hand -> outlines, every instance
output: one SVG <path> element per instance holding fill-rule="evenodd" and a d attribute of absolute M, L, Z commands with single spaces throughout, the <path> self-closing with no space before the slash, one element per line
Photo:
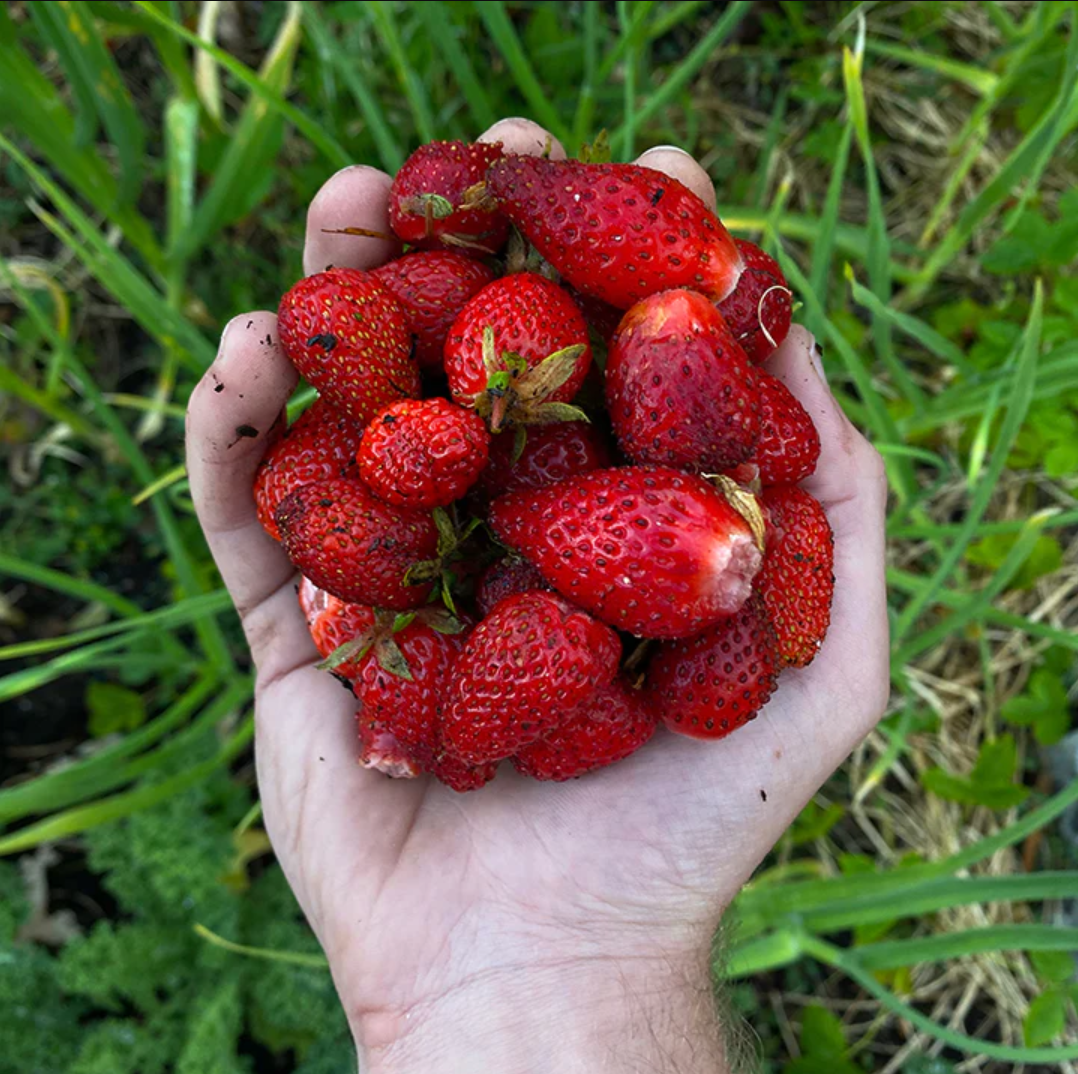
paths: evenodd
<path fill-rule="evenodd" d="M 835 533 L 835 596 L 830 634 L 810 668 L 784 673 L 777 693 L 755 721 L 721 743 L 705 744 L 664 733 L 628 762 L 559 786 L 526 781 L 504 766 L 492 786 L 461 796 L 428 779 L 395 782 L 355 764 L 354 702 L 333 678 L 312 668 L 317 656 L 296 602 L 294 569 L 257 522 L 251 491 L 253 473 L 297 377 L 277 344 L 275 314 L 257 312 L 236 317 L 225 329 L 217 359 L 192 395 L 188 416 L 188 466 L 195 503 L 212 552 L 240 613 L 256 666 L 257 766 L 266 824 L 284 871 L 326 952 L 366 1070 L 391 1072 L 714 1071 L 725 1069 L 722 1040 L 710 993 L 709 944 L 723 910 L 802 807 L 882 714 L 888 691 L 888 653 L 883 564 L 885 481 L 880 457 L 843 415 L 823 380 L 811 335 L 797 326 L 767 366 L 800 398 L 817 424 L 823 446 L 817 472 L 804 486 L 824 504 Z M 325 232 L 352 225 L 387 232 L 388 175 L 360 165 L 332 176 L 309 207 L 304 263 L 307 273 L 333 265 L 369 269 L 399 253 L 391 242 Z M 679 179 L 714 206 L 714 191 L 704 171 L 681 150 L 657 147 L 640 160 Z M 541 152 L 548 135 L 526 120 L 503 120 L 482 137 L 518 152 Z M 258 430 L 257 437 L 240 437 L 242 424 Z"/>

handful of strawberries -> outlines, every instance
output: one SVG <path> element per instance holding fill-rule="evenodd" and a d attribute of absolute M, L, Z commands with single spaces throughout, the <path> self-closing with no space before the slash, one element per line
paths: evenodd
<path fill-rule="evenodd" d="M 644 167 L 503 154 L 499 144 L 433 143 L 416 150 L 396 176 L 390 194 L 390 225 L 410 251 L 372 272 L 332 268 L 299 281 L 280 301 L 281 346 L 320 397 L 265 454 L 253 488 L 261 521 L 303 575 L 298 598 L 325 666 L 346 683 L 357 698 L 361 763 L 400 778 L 429 773 L 459 792 L 484 786 L 504 759 L 536 780 L 564 780 L 619 761 L 646 744 L 659 726 L 698 739 L 720 739 L 751 719 L 771 695 L 782 668 L 808 665 L 826 636 L 833 587 L 831 531 L 821 506 L 797 485 L 815 469 L 821 445 L 808 413 L 782 383 L 760 368 L 790 329 L 791 296 L 778 265 L 754 244 L 734 239 L 698 197 L 674 179 Z"/>

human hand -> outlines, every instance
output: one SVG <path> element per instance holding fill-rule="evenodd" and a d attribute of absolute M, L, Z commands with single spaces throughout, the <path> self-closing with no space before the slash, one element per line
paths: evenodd
<path fill-rule="evenodd" d="M 766 366 L 796 394 L 816 422 L 822 446 L 817 473 L 803 485 L 824 505 L 834 531 L 836 587 L 829 635 L 811 667 L 784 672 L 777 692 L 755 721 L 718 743 L 702 743 L 662 732 L 647 748 L 615 767 L 566 784 L 535 783 L 504 767 L 495 782 L 478 793 L 460 796 L 428 778 L 394 781 L 356 765 L 354 701 L 331 677 L 312 667 L 318 658 L 296 600 L 294 568 L 257 522 L 251 488 L 255 469 L 298 377 L 278 345 L 275 314 L 259 311 L 234 318 L 225 329 L 217 359 L 193 393 L 188 412 L 187 459 L 195 505 L 216 562 L 239 611 L 256 666 L 256 757 L 266 825 L 279 860 L 328 957 L 365 1069 L 373 1072 L 580 1071 L 724 1071 L 722 1036 L 711 1000 L 709 944 L 723 910 L 813 793 L 881 716 L 888 693 L 888 652 L 883 563 L 885 483 L 881 458 L 846 419 L 824 383 L 810 334 L 797 326 Z M 399 253 L 392 242 L 327 232 L 354 226 L 387 232 L 388 175 L 359 165 L 332 176 L 309 207 L 304 263 L 307 273 L 333 265 L 369 269 Z M 704 170 L 679 149 L 656 148 L 639 160 L 680 180 L 713 207 L 715 194 Z M 517 152 L 541 152 L 548 134 L 525 120 L 503 120 L 481 137 Z"/>

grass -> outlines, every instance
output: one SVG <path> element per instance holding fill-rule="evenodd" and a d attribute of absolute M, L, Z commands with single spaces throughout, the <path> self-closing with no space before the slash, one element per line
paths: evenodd
<path fill-rule="evenodd" d="M 394 170 L 419 140 L 473 136 L 499 115 L 532 114 L 574 150 L 606 128 L 616 154 L 681 143 L 712 171 L 726 222 L 780 257 L 800 304 L 799 315 L 826 345 L 828 375 L 851 416 L 881 447 L 892 489 L 888 547 L 893 632 L 891 713 L 798 819 L 738 901 L 729 954 L 718 970 L 758 1034 L 767 1070 L 824 1071 L 1076 1070 L 1073 895 L 1078 888 L 1078 852 L 1060 818 L 1075 814 L 1078 784 L 1059 741 L 1073 724 L 1078 578 L 1078 9 L 1072 3 L 12 4 L 0 9 L 0 443 L 9 459 L 10 488 L 0 491 L 0 699 L 21 715 L 0 741 L 0 854 L 37 862 L 46 843 L 89 891 L 81 903 L 54 883 L 49 906 L 69 901 L 82 930 L 103 928 L 110 899 L 133 898 L 105 850 L 113 833 L 168 819 L 208 829 L 235 810 L 237 823 L 221 827 L 219 871 L 183 847 L 142 879 L 152 886 L 175 874 L 212 893 L 223 885 L 253 910 L 275 872 L 252 816 L 250 673 L 230 607 L 193 519 L 182 467 L 182 407 L 215 351 L 215 335 L 235 311 L 272 302 L 298 273 L 305 204 L 328 174 L 355 159 Z M 43 1010 L 87 1003 L 86 1012 L 131 1027 L 152 1015 L 117 986 L 70 976 L 88 937 L 71 942 L 59 957 L 24 951 L 43 981 Z M 301 935 L 269 938 L 243 925 L 167 918 L 176 935 L 200 928 L 198 959 L 290 959 L 288 973 L 321 974 Z M 231 1020 L 214 1054 L 263 1052 L 314 1064 L 318 1049 L 303 1037 L 277 1037 L 232 993 L 220 993 Z M 94 713 L 92 682 L 116 687 L 112 714 Z M 204 1012 L 194 989 L 173 1001 L 195 1025 Z M 140 1069 L 92 1066 L 87 1043 L 70 1069 Z M 141 1015 L 115 1014 L 116 995 L 127 996 Z"/>

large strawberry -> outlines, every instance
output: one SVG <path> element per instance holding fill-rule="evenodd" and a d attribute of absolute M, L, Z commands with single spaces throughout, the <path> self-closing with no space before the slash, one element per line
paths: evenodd
<path fill-rule="evenodd" d="M 579 416 L 563 405 L 575 396 L 588 371 L 592 358 L 587 327 L 579 310 L 565 291 L 537 273 L 521 272 L 498 279 L 476 294 L 465 306 L 451 326 L 443 357 L 452 397 L 459 404 L 475 408 L 490 424 L 495 433 L 508 423 L 529 424 L 564 420 L 568 416 Z"/>
<path fill-rule="evenodd" d="M 653 707 L 670 730 L 695 738 L 714 739 L 723 737 L 752 719 L 769 698 L 775 686 L 779 670 L 774 634 L 758 598 L 753 598 L 735 615 L 693 639 L 665 641 L 648 665 L 647 692 Z"/>
<path fill-rule="evenodd" d="M 822 506 L 810 495 L 796 486 L 784 485 L 764 489 L 761 500 L 769 521 L 765 559 L 755 583 L 775 631 L 779 655 L 786 664 L 801 667 L 810 663 L 819 649 L 827 632 L 834 586 L 833 563 L 833 534 Z"/>
<path fill-rule="evenodd" d="M 267 533 L 276 540 L 281 540 L 273 515 L 277 507 L 286 496 L 302 485 L 330 478 L 356 476 L 355 455 L 364 429 L 350 418 L 334 411 L 322 400 L 317 400 L 264 455 L 256 474 L 253 490 L 258 517 Z"/>
<path fill-rule="evenodd" d="M 305 485 L 288 495 L 278 507 L 275 516 L 286 552 L 300 571 L 317 585 L 345 601 L 396 610 L 412 608 L 422 604 L 430 592 L 429 584 L 405 585 L 405 574 L 417 563 L 433 560 L 438 550 L 438 531 L 430 514 L 384 505 L 359 481 L 336 479 Z"/>
<path fill-rule="evenodd" d="M 468 190 L 482 181 L 489 166 L 503 156 L 501 143 L 468 143 L 457 141 L 435 141 L 419 147 L 404 163 L 393 180 L 389 194 L 389 216 L 392 229 L 405 242 L 423 248 L 448 246 L 480 256 L 497 252 L 504 243 L 508 233 L 508 222 L 502 213 L 485 208 L 462 208 Z"/>
<path fill-rule="evenodd" d="M 753 527 L 712 484 L 702 478 L 664 468 L 628 467 L 593 471 L 540 490 L 512 493 L 493 502 L 489 518 L 496 535 L 535 564 L 557 591 L 612 625 L 644 637 L 682 637 L 698 633 L 739 609 L 749 596 L 751 583 L 761 563 L 762 526 Z M 744 493 L 750 515 L 755 505 Z"/>
<path fill-rule="evenodd" d="M 282 298 L 278 312 L 278 333 L 283 349 L 302 376 L 320 392 L 326 402 L 364 426 L 384 404 L 421 393 L 418 367 L 412 352 L 413 337 L 404 312 L 386 288 L 369 273 L 343 268 L 336 268 L 301 279 Z"/>
<path fill-rule="evenodd" d="M 474 412 L 440 398 L 405 400 L 392 404 L 376 415 L 364 432 L 357 456 L 359 477 L 382 502 L 397 506 L 422 509 L 446 506 L 465 494 L 487 465 L 489 435 L 482 419 Z"/>
<path fill-rule="evenodd" d="M 623 760 L 647 742 L 656 731 L 656 718 L 645 698 L 637 691 L 630 688 L 620 679 L 616 679 L 575 709 L 563 723 L 539 741 L 521 749 L 513 759 L 514 766 L 523 774 L 539 780 L 564 781 Z"/>
<path fill-rule="evenodd" d="M 785 339 L 791 323 L 792 297 L 784 276 L 777 262 L 756 245 L 737 238 L 736 243 L 745 267 L 733 292 L 719 304 L 719 309 L 735 337 L 752 363 L 761 364 Z"/>
<path fill-rule="evenodd" d="M 539 157 L 511 156 L 493 164 L 487 174 L 487 189 L 501 209 L 557 271 L 577 289 L 625 310 L 645 296 L 673 288 L 690 287 L 718 301 L 733 291 L 741 270 L 741 260 L 733 240 L 715 214 L 688 188 L 666 174 L 636 165 L 547 160 Z"/>
<path fill-rule="evenodd" d="M 556 728 L 569 711 L 614 677 L 620 656 L 620 642 L 615 632 L 557 595 L 543 592 L 528 592 L 502 600 L 469 636 L 455 665 L 448 692 L 449 703 L 442 727 L 442 742 L 449 753 L 471 764 L 481 764 L 507 757 Z"/>
<path fill-rule="evenodd" d="M 748 459 L 759 437 L 760 423 L 756 374 L 712 303 L 702 295 L 682 288 L 645 298 L 626 313 L 610 345 L 606 369 L 606 399 L 619 446 L 633 461 L 697 470 L 723 471 Z"/>
<path fill-rule="evenodd" d="M 799 401 L 780 380 L 761 370 L 758 374 L 761 432 L 752 459 L 757 464 L 760 483 L 765 487 L 780 484 L 796 484 L 812 474 L 815 470 L 820 451 L 819 436 L 811 417 Z"/>
<path fill-rule="evenodd" d="M 480 261 L 449 250 L 429 250 L 409 254 L 374 269 L 372 273 L 394 296 L 404 310 L 416 339 L 416 357 L 421 368 L 436 369 L 441 367 L 445 342 L 452 322 L 471 297 L 496 278 L 494 272 Z"/>

